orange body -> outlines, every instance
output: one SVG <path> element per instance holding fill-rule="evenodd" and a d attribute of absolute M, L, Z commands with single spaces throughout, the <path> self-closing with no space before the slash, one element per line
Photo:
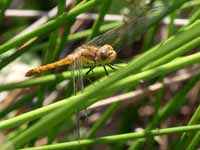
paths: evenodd
<path fill-rule="evenodd" d="M 85 65 L 91 64 L 96 65 L 103 65 L 111 63 L 116 57 L 116 53 L 110 45 L 105 45 L 101 47 L 97 47 L 92 45 L 84 45 L 80 47 L 79 47 L 71 54 L 60 60 L 53 63 L 52 63 L 35 68 L 28 71 L 25 76 L 31 76 L 37 74 L 39 74 L 45 71 L 56 68 L 62 66 L 71 64 L 79 59 L 81 59 L 82 64 Z"/>

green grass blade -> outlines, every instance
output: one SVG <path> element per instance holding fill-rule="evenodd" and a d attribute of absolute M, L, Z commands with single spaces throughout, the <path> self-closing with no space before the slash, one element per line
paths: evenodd
<path fill-rule="evenodd" d="M 181 137 L 181 138 L 176 147 L 176 149 L 178 149 L 182 148 L 183 149 L 187 147 L 191 141 L 191 138 L 192 140 L 195 136 L 195 133 L 189 133 L 187 134 L 183 134 Z M 188 124 L 189 125 L 199 124 L 200 116 L 200 106 L 198 106 L 198 107 L 190 120 Z"/>
<path fill-rule="evenodd" d="M 161 65 L 170 61 L 182 55 L 196 47 L 200 45 L 200 37 L 198 37 L 193 40 L 188 42 L 184 45 L 175 50 L 159 59 L 151 63 L 144 68 L 144 70 L 147 70 L 154 67 Z"/>
<path fill-rule="evenodd" d="M 152 137 L 156 136 L 173 134 L 185 132 L 197 131 L 200 130 L 200 125 L 193 125 L 191 126 L 185 126 L 168 128 L 162 129 L 158 129 L 146 131 L 141 131 L 133 133 L 123 134 L 109 136 L 101 137 L 100 138 L 84 140 L 74 141 L 64 143 L 49 145 L 37 147 L 20 149 L 18 150 L 39 150 L 37 149 L 44 150 L 57 150 L 71 148 L 79 148 L 85 146 L 98 144 L 102 144 L 115 142 L 120 141 L 125 141 L 131 139 L 143 138 L 148 137 Z"/>

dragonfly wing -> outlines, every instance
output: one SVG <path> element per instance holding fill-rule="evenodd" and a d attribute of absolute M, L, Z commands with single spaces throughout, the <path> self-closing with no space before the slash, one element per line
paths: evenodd
<path fill-rule="evenodd" d="M 71 65 L 72 78 L 73 86 L 73 94 L 76 95 L 78 95 L 76 94 L 80 91 L 83 91 L 84 87 L 83 81 L 82 70 L 82 61 L 80 56 L 78 60 L 77 58 Z M 80 118 L 79 111 L 77 110 L 75 110 L 76 114 L 75 113 L 76 117 L 76 135 L 79 140 L 80 138 Z"/>
<path fill-rule="evenodd" d="M 118 50 L 126 46 L 128 46 L 136 40 L 139 38 L 137 37 L 144 33 L 147 29 L 148 28 L 145 28 L 146 25 L 152 17 L 153 16 L 157 14 L 167 6 L 157 6 L 159 7 L 155 8 L 152 6 L 147 6 L 147 8 L 137 9 L 139 12 L 139 10 L 143 11 L 139 13 L 134 12 L 133 11 L 132 16 L 128 17 L 128 21 L 124 22 L 123 26 L 117 27 L 98 36 L 94 38 L 90 41 L 89 40 L 88 45 L 92 45 L 101 46 L 107 44 L 112 45 L 115 50 Z"/>

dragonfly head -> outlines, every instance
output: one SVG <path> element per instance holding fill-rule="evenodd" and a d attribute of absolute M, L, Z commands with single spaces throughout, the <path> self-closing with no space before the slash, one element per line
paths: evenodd
<path fill-rule="evenodd" d="M 115 60 L 117 55 L 115 51 L 112 47 L 113 46 L 106 44 L 108 45 L 102 45 L 104 46 L 100 47 L 97 53 L 97 56 L 99 60 L 99 63 L 102 65 L 108 64 Z"/>

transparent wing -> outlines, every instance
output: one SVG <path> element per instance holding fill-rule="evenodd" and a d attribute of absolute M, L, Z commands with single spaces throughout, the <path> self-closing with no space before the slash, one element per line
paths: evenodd
<path fill-rule="evenodd" d="M 109 44 L 113 46 L 116 49 L 121 49 L 122 47 L 130 45 L 131 43 L 137 39 L 138 39 L 138 36 L 145 32 L 144 28 L 147 23 L 155 14 L 157 14 L 167 6 L 157 6 L 156 8 L 154 7 L 148 7 L 148 9 L 139 9 L 142 11 L 139 13 L 135 13 L 133 16 L 129 17 L 128 16 L 129 20 L 126 22 L 120 27 L 115 28 L 98 36 L 87 43 L 87 44 L 92 45 L 101 46 L 105 44 Z M 137 8 L 137 12 L 139 11 Z"/>
<path fill-rule="evenodd" d="M 137 31 L 139 31 L 138 27 L 143 24 L 144 24 L 146 20 L 147 22 L 147 18 L 145 17 L 141 18 L 136 19 L 138 20 L 133 20 L 129 22 L 124 24 L 123 26 L 116 28 L 113 29 L 109 31 L 98 36 L 87 43 L 87 44 L 92 45 L 101 46 L 105 44 L 109 44 L 113 46 L 114 47 L 121 48 L 124 45 L 128 45 L 127 41 L 126 39 L 130 38 L 128 37 L 132 37 L 131 39 L 133 42 L 134 38 L 132 35 Z M 129 40 L 130 42 L 130 39 Z M 122 44 L 123 42 L 123 45 Z"/>
<path fill-rule="evenodd" d="M 73 62 L 71 66 L 72 72 L 73 89 L 73 94 L 76 95 L 78 95 L 76 94 L 80 91 L 83 91 L 84 87 L 83 81 L 82 70 L 82 63 L 81 56 L 80 58 Z M 80 140 L 80 127 L 79 112 L 78 110 L 74 110 L 76 111 L 76 128 L 75 132 L 78 140 L 79 138 Z"/>

